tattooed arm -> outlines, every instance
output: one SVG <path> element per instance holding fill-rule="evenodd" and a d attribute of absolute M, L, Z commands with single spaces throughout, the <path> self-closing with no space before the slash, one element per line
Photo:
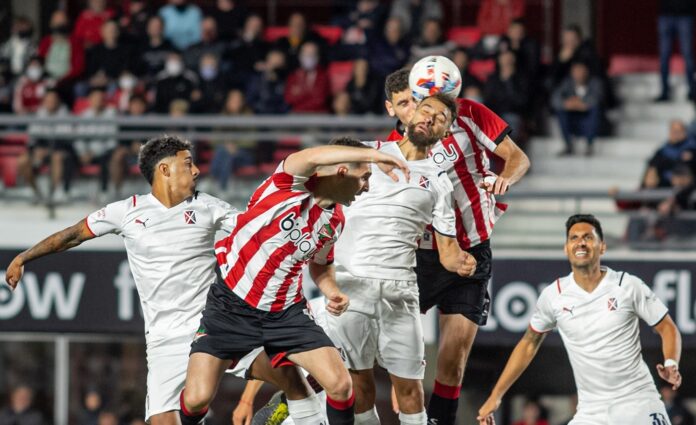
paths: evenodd
<path fill-rule="evenodd" d="M 48 237 L 37 244 L 16 256 L 8 267 L 5 278 L 6 283 L 14 290 L 23 275 L 24 265 L 37 258 L 50 254 L 67 250 L 80 244 L 84 241 L 96 237 L 90 230 L 86 223 L 86 219 L 84 219 L 74 225 L 64 229 Z"/>

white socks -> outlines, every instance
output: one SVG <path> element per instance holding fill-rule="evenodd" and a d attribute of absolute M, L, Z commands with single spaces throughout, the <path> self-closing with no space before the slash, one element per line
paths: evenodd
<path fill-rule="evenodd" d="M 375 405 L 372 409 L 362 413 L 356 413 L 355 418 L 354 425 L 380 425 L 379 417 Z"/>
<path fill-rule="evenodd" d="M 399 419 L 401 425 L 427 425 L 427 414 L 425 410 L 419 413 L 409 414 L 399 413 Z"/>
<path fill-rule="evenodd" d="M 287 400 L 288 408 L 291 417 L 296 425 L 328 425 L 328 421 L 323 414 L 322 407 L 319 400 L 315 394 L 312 394 L 311 396 L 301 400 Z"/>

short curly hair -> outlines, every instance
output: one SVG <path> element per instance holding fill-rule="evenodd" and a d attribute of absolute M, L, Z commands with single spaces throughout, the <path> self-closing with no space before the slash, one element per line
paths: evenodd
<path fill-rule="evenodd" d="M 139 154 L 138 163 L 141 173 L 151 186 L 154 178 L 154 172 L 157 165 L 162 159 L 173 156 L 176 156 L 178 152 L 187 150 L 192 151 L 192 144 L 188 141 L 175 136 L 164 135 L 160 137 L 148 140 L 141 148 Z"/>
<path fill-rule="evenodd" d="M 405 90 L 409 89 L 409 79 L 410 69 L 400 69 L 388 75 L 385 82 L 385 93 L 386 99 L 391 102 L 394 94 L 401 92 Z"/>

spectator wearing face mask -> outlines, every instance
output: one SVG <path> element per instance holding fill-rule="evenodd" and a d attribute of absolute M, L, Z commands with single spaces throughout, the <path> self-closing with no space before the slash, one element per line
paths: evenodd
<path fill-rule="evenodd" d="M 142 44 L 138 55 L 139 62 L 138 66 L 139 74 L 145 77 L 148 82 L 152 81 L 158 73 L 162 71 L 168 55 L 177 50 L 172 43 L 164 38 L 164 22 L 160 16 L 155 15 L 148 20 L 147 27 L 147 38 Z"/>
<path fill-rule="evenodd" d="M 199 71 L 201 96 L 199 100 L 192 105 L 194 111 L 200 113 L 216 113 L 220 111 L 225 101 L 225 97 L 229 89 L 228 79 L 219 71 L 219 61 L 217 56 L 210 53 L 206 53 L 201 57 L 198 69 Z"/>
<path fill-rule="evenodd" d="M 44 62 L 44 67 L 48 75 L 60 83 L 69 81 L 81 76 L 85 66 L 84 51 L 80 43 L 70 37 L 70 30 L 68 18 L 65 12 L 61 10 L 57 10 L 52 14 L 50 22 L 50 34 L 45 36 L 39 44 L 38 54 Z"/>
<path fill-rule="evenodd" d="M 327 71 L 320 64 L 319 48 L 317 44 L 312 42 L 306 42 L 300 49 L 299 57 L 300 67 L 297 69 L 288 77 L 285 89 L 285 101 L 290 107 L 292 112 L 321 113 L 325 113 L 329 112 L 330 84 Z"/>
<path fill-rule="evenodd" d="M 288 20 L 288 28 L 289 32 L 287 37 L 280 38 L 276 43 L 276 47 L 284 51 L 289 69 L 293 70 L 299 66 L 298 56 L 301 48 L 304 44 L 310 41 L 316 45 L 319 53 L 319 58 L 323 57 L 324 43 L 323 39 L 314 31 L 309 28 L 305 17 L 302 13 L 296 12 L 291 14 Z"/>
<path fill-rule="evenodd" d="M 182 51 L 201 40 L 201 22 L 203 18 L 202 13 L 199 7 L 193 4 L 189 4 L 188 0 L 169 0 L 169 4 L 160 9 L 159 15 L 163 20 L 165 25 L 164 36 L 178 49 Z"/>
<path fill-rule="evenodd" d="M 142 86 L 134 74 L 128 70 L 124 70 L 117 79 L 117 87 L 109 99 L 108 103 L 114 106 L 119 113 L 124 113 L 128 111 L 130 100 L 133 96 L 142 95 L 144 90 Z"/>
<path fill-rule="evenodd" d="M 222 57 L 225 52 L 226 48 L 225 44 L 218 37 L 217 22 L 211 17 L 206 17 L 201 24 L 201 41 L 192 45 L 184 51 L 182 55 L 187 69 L 196 69 L 199 65 L 201 58 L 204 54 L 213 54 L 218 58 Z"/>
<path fill-rule="evenodd" d="M 5 69 L 9 71 L 10 76 L 13 78 L 17 77 L 23 73 L 31 57 L 36 54 L 36 43 L 32 40 L 33 30 L 33 24 L 27 17 L 21 16 L 16 16 L 13 21 L 10 38 L 0 46 L 0 59 Z"/>
<path fill-rule="evenodd" d="M 223 61 L 229 63 L 233 73 L 233 77 L 236 83 L 243 85 L 255 73 L 261 70 L 269 48 L 268 43 L 263 40 L 263 32 L 264 28 L 263 21 L 259 15 L 251 14 L 245 21 L 243 30 L 240 37 L 231 43 L 229 48 L 223 57 Z M 223 69 L 225 65 L 223 62 Z"/>
<path fill-rule="evenodd" d="M 48 83 L 44 78 L 44 72 L 41 60 L 38 58 L 33 58 L 28 64 L 24 73 L 18 80 L 15 86 L 13 101 L 13 112 L 17 114 L 28 114 L 35 113 L 40 105 L 48 87 Z"/>
<path fill-rule="evenodd" d="M 167 58 L 165 65 L 165 69 L 158 75 L 155 85 L 154 104 L 154 111 L 158 113 L 168 113 L 170 109 L 170 104 L 177 99 L 181 99 L 190 102 L 194 102 L 200 99 L 199 82 L 198 78 L 194 72 L 185 69 L 183 61 L 180 54 L 176 53 L 170 53 Z"/>

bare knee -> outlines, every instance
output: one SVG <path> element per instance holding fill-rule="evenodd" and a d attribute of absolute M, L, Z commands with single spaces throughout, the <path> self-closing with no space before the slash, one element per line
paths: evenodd
<path fill-rule="evenodd" d="M 376 400 L 376 391 L 373 373 L 371 369 L 366 371 L 351 371 L 350 374 L 355 395 L 355 409 L 356 413 L 362 413 L 372 409 L 374 407 Z"/>
<path fill-rule="evenodd" d="M 424 408 L 424 393 L 422 385 L 419 381 L 414 381 L 412 382 L 395 384 L 395 390 L 400 410 L 408 414 L 421 412 Z"/>
<path fill-rule="evenodd" d="M 341 401 L 348 400 L 351 396 L 353 391 L 352 388 L 352 380 L 347 370 L 341 368 L 329 381 L 324 388 L 328 397 L 334 400 Z"/>
<path fill-rule="evenodd" d="M 179 425 L 179 415 L 177 411 L 171 411 L 153 415 L 150 419 L 150 425 Z"/>
<path fill-rule="evenodd" d="M 189 382 L 184 391 L 183 401 L 185 408 L 190 412 L 198 412 L 207 408 L 214 397 L 215 390 L 201 385 L 190 385 Z"/>

